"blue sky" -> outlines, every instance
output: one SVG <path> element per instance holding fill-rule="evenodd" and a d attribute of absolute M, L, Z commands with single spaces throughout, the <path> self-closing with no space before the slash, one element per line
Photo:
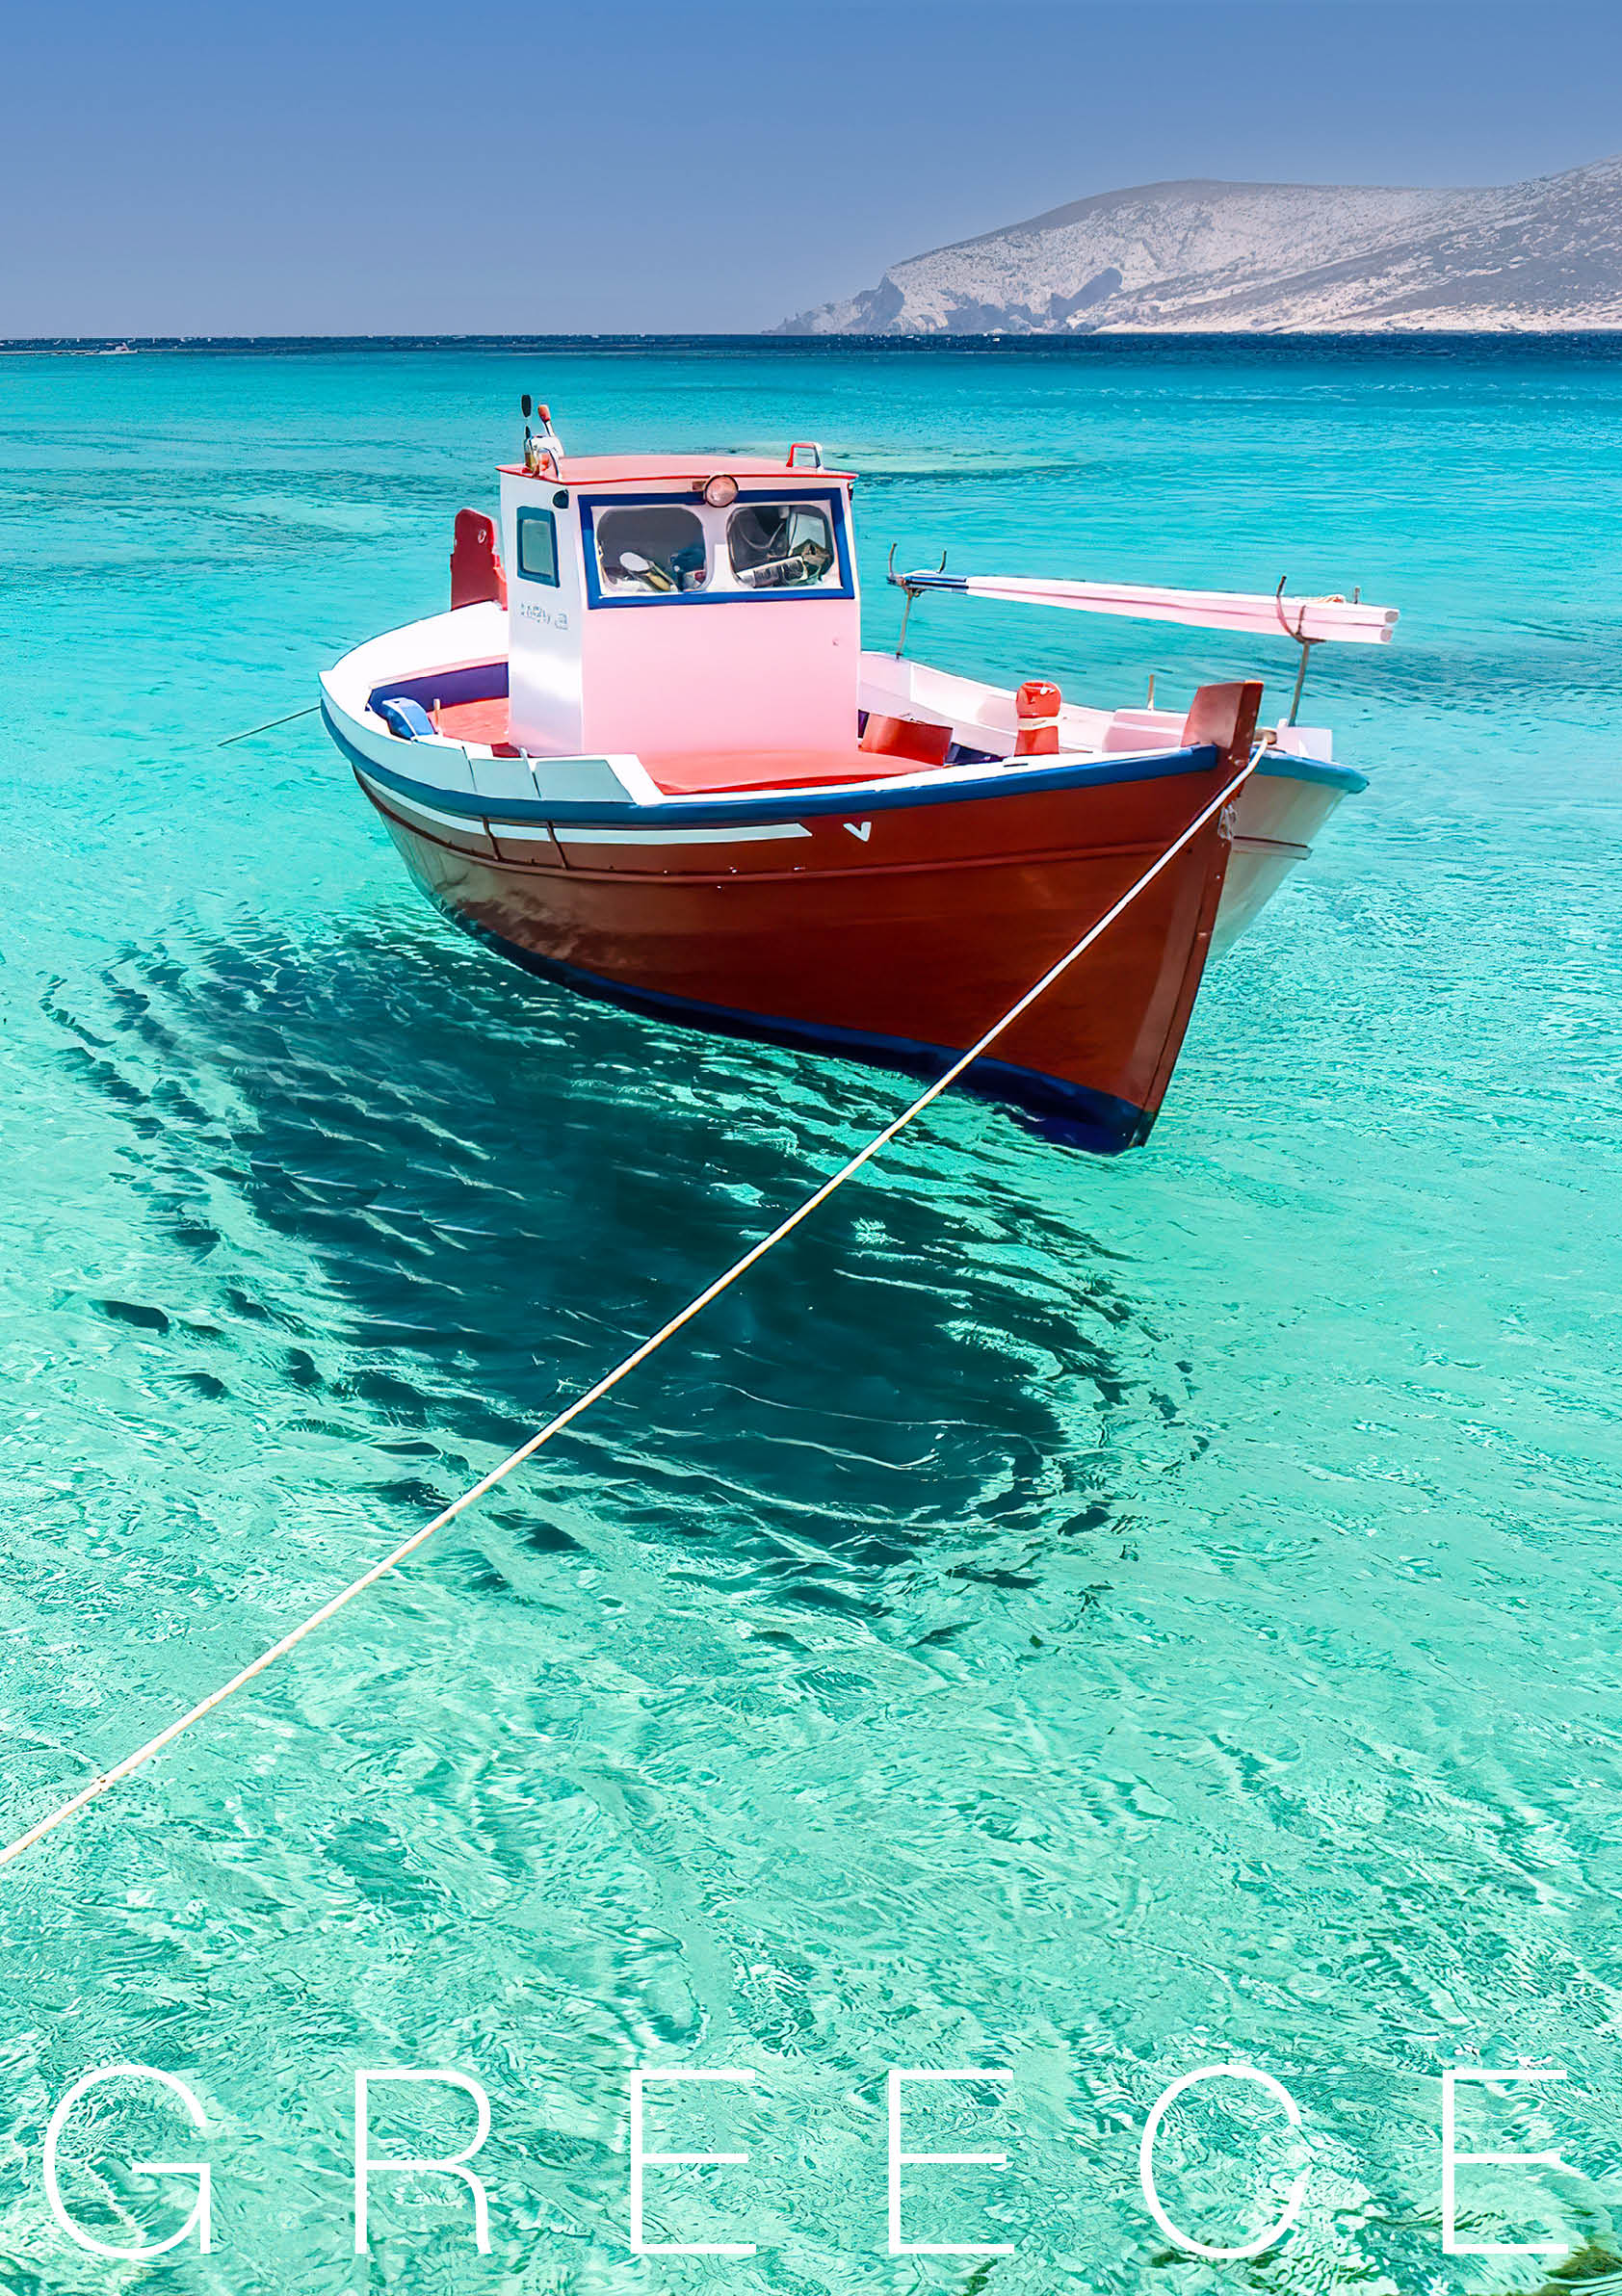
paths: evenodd
<path fill-rule="evenodd" d="M 1178 176 L 1416 184 L 1504 182 L 1606 157 L 1622 145 L 1622 4 L 1508 7 L 1417 0 L 831 0 L 795 8 L 765 0 L 620 0 L 500 8 L 490 0 L 281 0 L 258 9 L 213 0 L 60 0 L 13 13 L 5 36 L 5 130 L 0 142 L 0 333 L 746 330 L 876 280 L 887 262 L 1094 192 Z"/>

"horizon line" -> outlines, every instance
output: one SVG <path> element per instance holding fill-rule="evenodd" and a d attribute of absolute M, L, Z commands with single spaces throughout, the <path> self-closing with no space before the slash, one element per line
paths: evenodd
<path fill-rule="evenodd" d="M 1079 332 L 1004 329 L 867 334 L 840 331 L 791 334 L 780 327 L 753 330 L 640 330 L 432 333 L 419 331 L 360 333 L 170 334 L 96 333 L 0 337 L 0 354 L 90 355 L 281 350 L 317 352 L 340 348 L 407 350 L 474 349 L 513 350 L 748 344 L 799 353 L 854 348 L 900 351 L 981 346 L 1010 350 L 1122 346 L 1140 347 L 1154 342 L 1276 345 L 1282 342 L 1338 343 L 1506 343 L 1622 340 L 1619 326 L 1540 326 L 1452 327 L 1103 328 Z"/>

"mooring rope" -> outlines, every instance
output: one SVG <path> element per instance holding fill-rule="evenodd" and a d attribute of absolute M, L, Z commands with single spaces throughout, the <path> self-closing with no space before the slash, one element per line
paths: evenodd
<path fill-rule="evenodd" d="M 287 724 L 318 712 L 322 705 L 315 703 L 300 709 L 286 716 L 236 733 L 213 744 L 215 748 L 232 745 L 259 734 Z"/>
<path fill-rule="evenodd" d="M 1070 969 L 1236 795 L 1254 770 L 1264 751 L 1258 743 L 1243 767 L 1132 885 L 980 1038 L 870 1140 L 708 1286 L 527 1440 L 424 1526 L 183 1714 L 1 1849 L 0 1866 L 14 1860 L 117 1785 L 134 1774 L 421 1548 L 427 1541 L 498 1485 L 615 1388 L 802 1223 L 943 1093 Z"/>

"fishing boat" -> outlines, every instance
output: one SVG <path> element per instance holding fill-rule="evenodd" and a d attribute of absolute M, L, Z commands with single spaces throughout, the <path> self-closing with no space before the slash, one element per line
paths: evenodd
<path fill-rule="evenodd" d="M 853 477 L 803 441 L 783 456 L 566 455 L 547 410 L 525 400 L 523 459 L 500 470 L 500 518 L 464 509 L 454 521 L 450 611 L 361 643 L 322 676 L 325 722 L 423 892 L 455 923 L 532 971 L 580 991 L 709 1030 L 812 1046 L 938 1076 L 1149 868 L 1152 875 L 1079 965 L 1022 1015 L 962 1079 L 1071 1143 L 1108 1154 L 1145 1140 L 1163 1102 L 1208 956 L 1254 918 L 1361 776 L 1334 760 L 1329 733 L 1284 720 L 1262 729 L 1257 680 L 1202 685 L 1187 708 L 1085 706 L 1038 675 L 989 685 L 907 658 L 904 621 L 921 595 L 951 591 L 1294 640 L 1303 668 L 1316 643 L 1389 641 L 1396 612 L 1351 600 L 1209 592 L 928 571 L 889 575 L 905 595 L 897 653 L 863 651 L 852 520 Z M 1242 774 L 1244 785 L 1190 835 L 1215 795 Z"/>

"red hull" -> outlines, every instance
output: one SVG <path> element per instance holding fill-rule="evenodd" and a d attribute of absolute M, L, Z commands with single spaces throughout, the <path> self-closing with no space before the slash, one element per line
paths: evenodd
<path fill-rule="evenodd" d="M 689 843 L 573 823 L 512 845 L 480 820 L 419 822 L 392 809 L 388 790 L 366 784 L 417 882 L 441 908 L 527 965 L 589 990 L 714 1028 L 810 1042 L 927 1070 L 974 1042 L 1182 832 L 1221 785 L 1216 765 L 1200 770 L 904 806 L 845 813 L 783 811 L 778 826 Z M 1230 846 L 1223 825 L 1213 821 L 970 1074 L 969 1083 L 1053 1120 L 1086 1146 L 1113 1150 L 1145 1138 L 1165 1091 L 1202 974 Z"/>

